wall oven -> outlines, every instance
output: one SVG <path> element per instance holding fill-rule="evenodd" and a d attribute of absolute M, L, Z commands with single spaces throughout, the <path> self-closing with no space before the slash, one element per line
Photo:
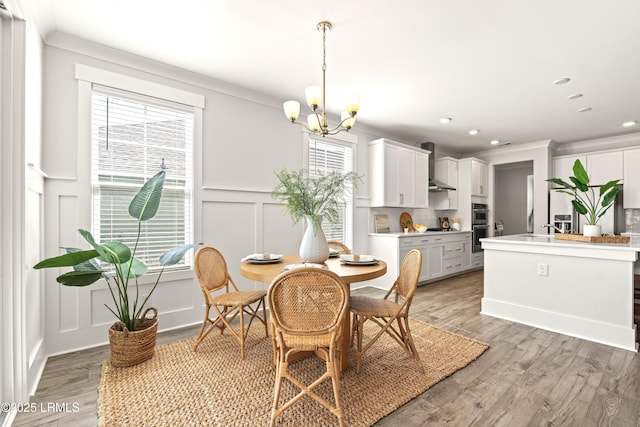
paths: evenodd
<path fill-rule="evenodd" d="M 472 203 L 472 225 L 488 225 L 488 205 L 486 204 Z"/>
<path fill-rule="evenodd" d="M 482 251 L 480 239 L 488 237 L 488 204 L 472 203 L 472 237 L 473 241 L 472 248 L 472 252 L 478 252 Z"/>
<path fill-rule="evenodd" d="M 489 225 L 472 225 L 472 252 L 478 252 L 482 251 L 481 243 L 480 239 L 488 237 L 488 231 Z"/>

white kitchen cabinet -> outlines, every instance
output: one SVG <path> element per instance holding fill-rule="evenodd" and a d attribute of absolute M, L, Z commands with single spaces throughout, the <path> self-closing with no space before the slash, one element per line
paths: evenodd
<path fill-rule="evenodd" d="M 474 268 L 472 269 L 483 267 L 484 263 L 484 255 L 482 251 L 478 252 L 475 252 L 471 254 L 471 268 Z"/>
<path fill-rule="evenodd" d="M 436 180 L 440 181 L 456 189 L 458 185 L 458 160 L 448 157 L 439 159 L 435 161 L 435 172 L 434 176 Z M 433 192 L 429 193 L 429 204 L 433 209 L 448 210 L 453 210 L 458 208 L 458 197 L 457 190 L 446 190 L 448 191 Z"/>
<path fill-rule="evenodd" d="M 387 263 L 387 274 L 382 278 L 374 279 L 369 282 L 372 286 L 381 287 L 388 289 L 398 275 L 403 258 L 411 249 L 419 249 L 422 254 L 422 267 L 419 282 L 424 282 L 436 280 L 474 268 L 471 259 L 471 232 L 443 232 L 439 233 L 430 233 L 390 234 L 376 233 L 370 235 L 370 250 L 371 254 L 379 257 Z"/>
<path fill-rule="evenodd" d="M 471 268 L 472 252 L 472 237 L 470 233 L 463 242 L 462 259 L 462 270 L 466 270 Z"/>
<path fill-rule="evenodd" d="M 591 185 L 603 185 L 610 181 L 618 179 L 623 180 L 623 152 L 618 151 L 616 152 L 609 152 L 593 154 L 588 154 L 586 160 L 586 167 L 589 174 Z"/>
<path fill-rule="evenodd" d="M 575 156 L 557 157 L 553 159 L 553 178 L 559 178 L 568 183 L 572 183 L 571 182 L 568 177 L 573 175 L 573 166 L 576 159 L 580 159 L 580 160 L 587 170 L 586 154 L 579 156 Z"/>
<path fill-rule="evenodd" d="M 414 197 L 415 207 L 425 207 L 429 206 L 428 194 L 429 154 L 425 152 L 416 152 L 415 154 L 414 183 L 415 181 Z"/>
<path fill-rule="evenodd" d="M 471 194 L 472 196 L 487 197 L 488 195 L 488 165 L 485 163 L 478 160 L 473 159 L 471 162 L 471 171 L 472 177 Z"/>
<path fill-rule="evenodd" d="M 369 171 L 371 203 L 371 207 L 404 207 L 423 208 L 428 207 L 427 191 L 428 187 L 428 153 L 423 150 L 403 144 L 384 139 L 379 139 L 369 143 Z"/>
<path fill-rule="evenodd" d="M 623 152 L 623 158 L 624 166 L 623 173 L 625 185 L 623 187 L 623 205 L 625 209 L 640 209 L 640 149 L 633 150 L 628 150 Z"/>
<path fill-rule="evenodd" d="M 590 185 L 603 185 L 612 180 L 619 179 L 623 179 L 623 152 L 618 151 L 616 152 L 608 152 L 569 156 L 557 157 L 553 159 L 553 177 L 562 179 L 566 182 L 572 184 L 568 177 L 573 175 L 573 165 L 578 158 L 585 168 L 590 178 Z"/>
<path fill-rule="evenodd" d="M 422 257 L 421 272 L 419 278 L 419 282 L 428 280 L 430 271 L 428 253 L 429 242 L 431 239 L 424 237 L 420 238 L 401 238 L 399 244 L 400 250 L 398 259 L 397 278 L 402 261 L 407 253 L 413 249 L 417 249 L 421 251 Z"/>

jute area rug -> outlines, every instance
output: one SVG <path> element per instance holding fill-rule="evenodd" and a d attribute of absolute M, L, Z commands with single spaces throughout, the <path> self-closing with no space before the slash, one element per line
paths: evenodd
<path fill-rule="evenodd" d="M 157 347 L 154 358 L 135 366 L 126 368 L 113 368 L 107 360 L 103 362 L 97 407 L 99 426 L 267 426 L 270 420 L 275 375 L 271 339 L 264 336 L 264 328 L 253 325 L 246 343 L 246 358 L 242 361 L 238 344 L 234 337 L 212 332 L 200 345 L 197 352 L 193 352 L 194 339 L 188 339 Z M 385 334 L 364 356 L 360 375 L 355 372 L 355 352 L 349 351 L 350 367 L 341 375 L 341 388 L 346 424 L 350 426 L 370 426 L 446 377 L 463 368 L 477 358 L 487 349 L 488 345 L 416 320 L 411 319 L 411 328 L 415 343 L 425 368 L 425 373 L 421 375 L 416 365 L 397 344 Z M 277 419 L 277 425 L 296 426 L 328 426 L 337 424 L 337 419 L 311 398 L 305 397 Z M 325 370 L 324 363 L 318 357 L 310 357 L 294 363 L 291 369 L 308 384 Z M 333 401 L 329 380 L 320 389 L 329 401 Z M 293 396 L 293 386 L 284 388 L 282 397 Z M 365 328 L 365 336 L 376 332 L 376 324 Z"/>

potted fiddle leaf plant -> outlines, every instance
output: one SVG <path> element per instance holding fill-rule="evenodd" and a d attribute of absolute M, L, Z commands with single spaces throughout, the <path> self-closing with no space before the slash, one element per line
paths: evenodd
<path fill-rule="evenodd" d="M 601 236 L 601 226 L 597 223 L 600 219 L 613 205 L 617 194 L 620 189 L 619 183 L 620 179 L 612 180 L 601 186 L 590 186 L 590 178 L 580 159 L 576 159 L 573 166 L 573 175 L 569 177 L 571 184 L 559 178 L 552 178 L 545 180 L 559 186 L 555 191 L 569 195 L 573 198 L 572 204 L 576 212 L 580 215 L 584 216 L 587 222 L 583 227 L 583 235 L 588 236 Z"/>
<path fill-rule="evenodd" d="M 302 171 L 290 171 L 285 168 L 276 173 L 279 183 L 272 192 L 272 197 L 276 200 L 284 202 L 287 211 L 296 224 L 305 219 L 307 226 L 300 248 L 300 257 L 304 262 L 323 263 L 329 256 L 329 250 L 325 236 L 321 226 L 323 218 L 334 224 L 339 220 L 339 209 L 345 204 L 344 197 L 345 185 L 350 182 L 355 186 L 359 177 L 355 172 L 341 173 L 337 171 L 333 171 L 313 177 L 309 177 Z"/>
<path fill-rule="evenodd" d="M 157 213 L 161 199 L 165 180 L 165 170 L 163 169 L 145 183 L 131 200 L 128 210 L 129 214 L 137 220 L 137 235 L 133 249 L 121 242 L 111 242 L 97 243 L 89 231 L 80 229 L 79 232 L 92 249 L 64 248 L 65 254 L 43 260 L 34 266 L 34 269 L 72 267 L 72 271 L 65 272 L 57 277 L 57 282 L 65 286 L 80 287 L 88 286 L 102 279 L 107 283 L 112 300 L 113 306 L 105 305 L 118 320 L 109 328 L 109 334 L 111 349 L 111 364 L 118 367 L 134 365 L 152 357 L 154 352 L 158 322 L 156 308 L 150 307 L 145 309 L 147 302 L 159 283 L 165 267 L 177 264 L 189 250 L 198 245 L 188 244 L 169 250 L 160 257 L 159 262 L 162 267 L 150 291 L 143 298 L 138 279 L 148 272 L 147 266 L 135 256 L 141 241 L 142 223 L 153 218 Z M 148 317 L 148 312 L 152 310 L 152 318 Z"/>

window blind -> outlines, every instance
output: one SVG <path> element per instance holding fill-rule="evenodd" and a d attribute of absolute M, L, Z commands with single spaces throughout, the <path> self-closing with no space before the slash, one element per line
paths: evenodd
<path fill-rule="evenodd" d="M 160 269 L 159 257 L 169 249 L 192 242 L 192 156 L 194 116 L 188 107 L 179 104 L 93 85 L 92 97 L 92 233 L 98 242 L 119 241 L 133 248 L 137 234 L 137 221 L 128 214 L 129 203 L 142 185 L 159 171 L 162 164 L 167 168 L 163 195 L 156 217 L 142 223 L 142 233 L 136 256 L 152 270 Z M 172 269 L 190 267 L 190 258 L 186 257 Z"/>
<path fill-rule="evenodd" d="M 351 172 L 353 169 L 353 148 L 349 145 L 335 143 L 325 140 L 310 139 L 309 144 L 309 173 L 310 177 L 320 176 L 332 171 L 343 173 Z M 347 182 L 345 186 L 345 191 L 342 208 L 339 212 L 339 221 L 334 224 L 329 223 L 326 219 L 323 219 L 322 227 L 327 240 L 335 240 L 345 243 L 348 247 L 352 247 L 353 237 L 353 183 Z"/>

